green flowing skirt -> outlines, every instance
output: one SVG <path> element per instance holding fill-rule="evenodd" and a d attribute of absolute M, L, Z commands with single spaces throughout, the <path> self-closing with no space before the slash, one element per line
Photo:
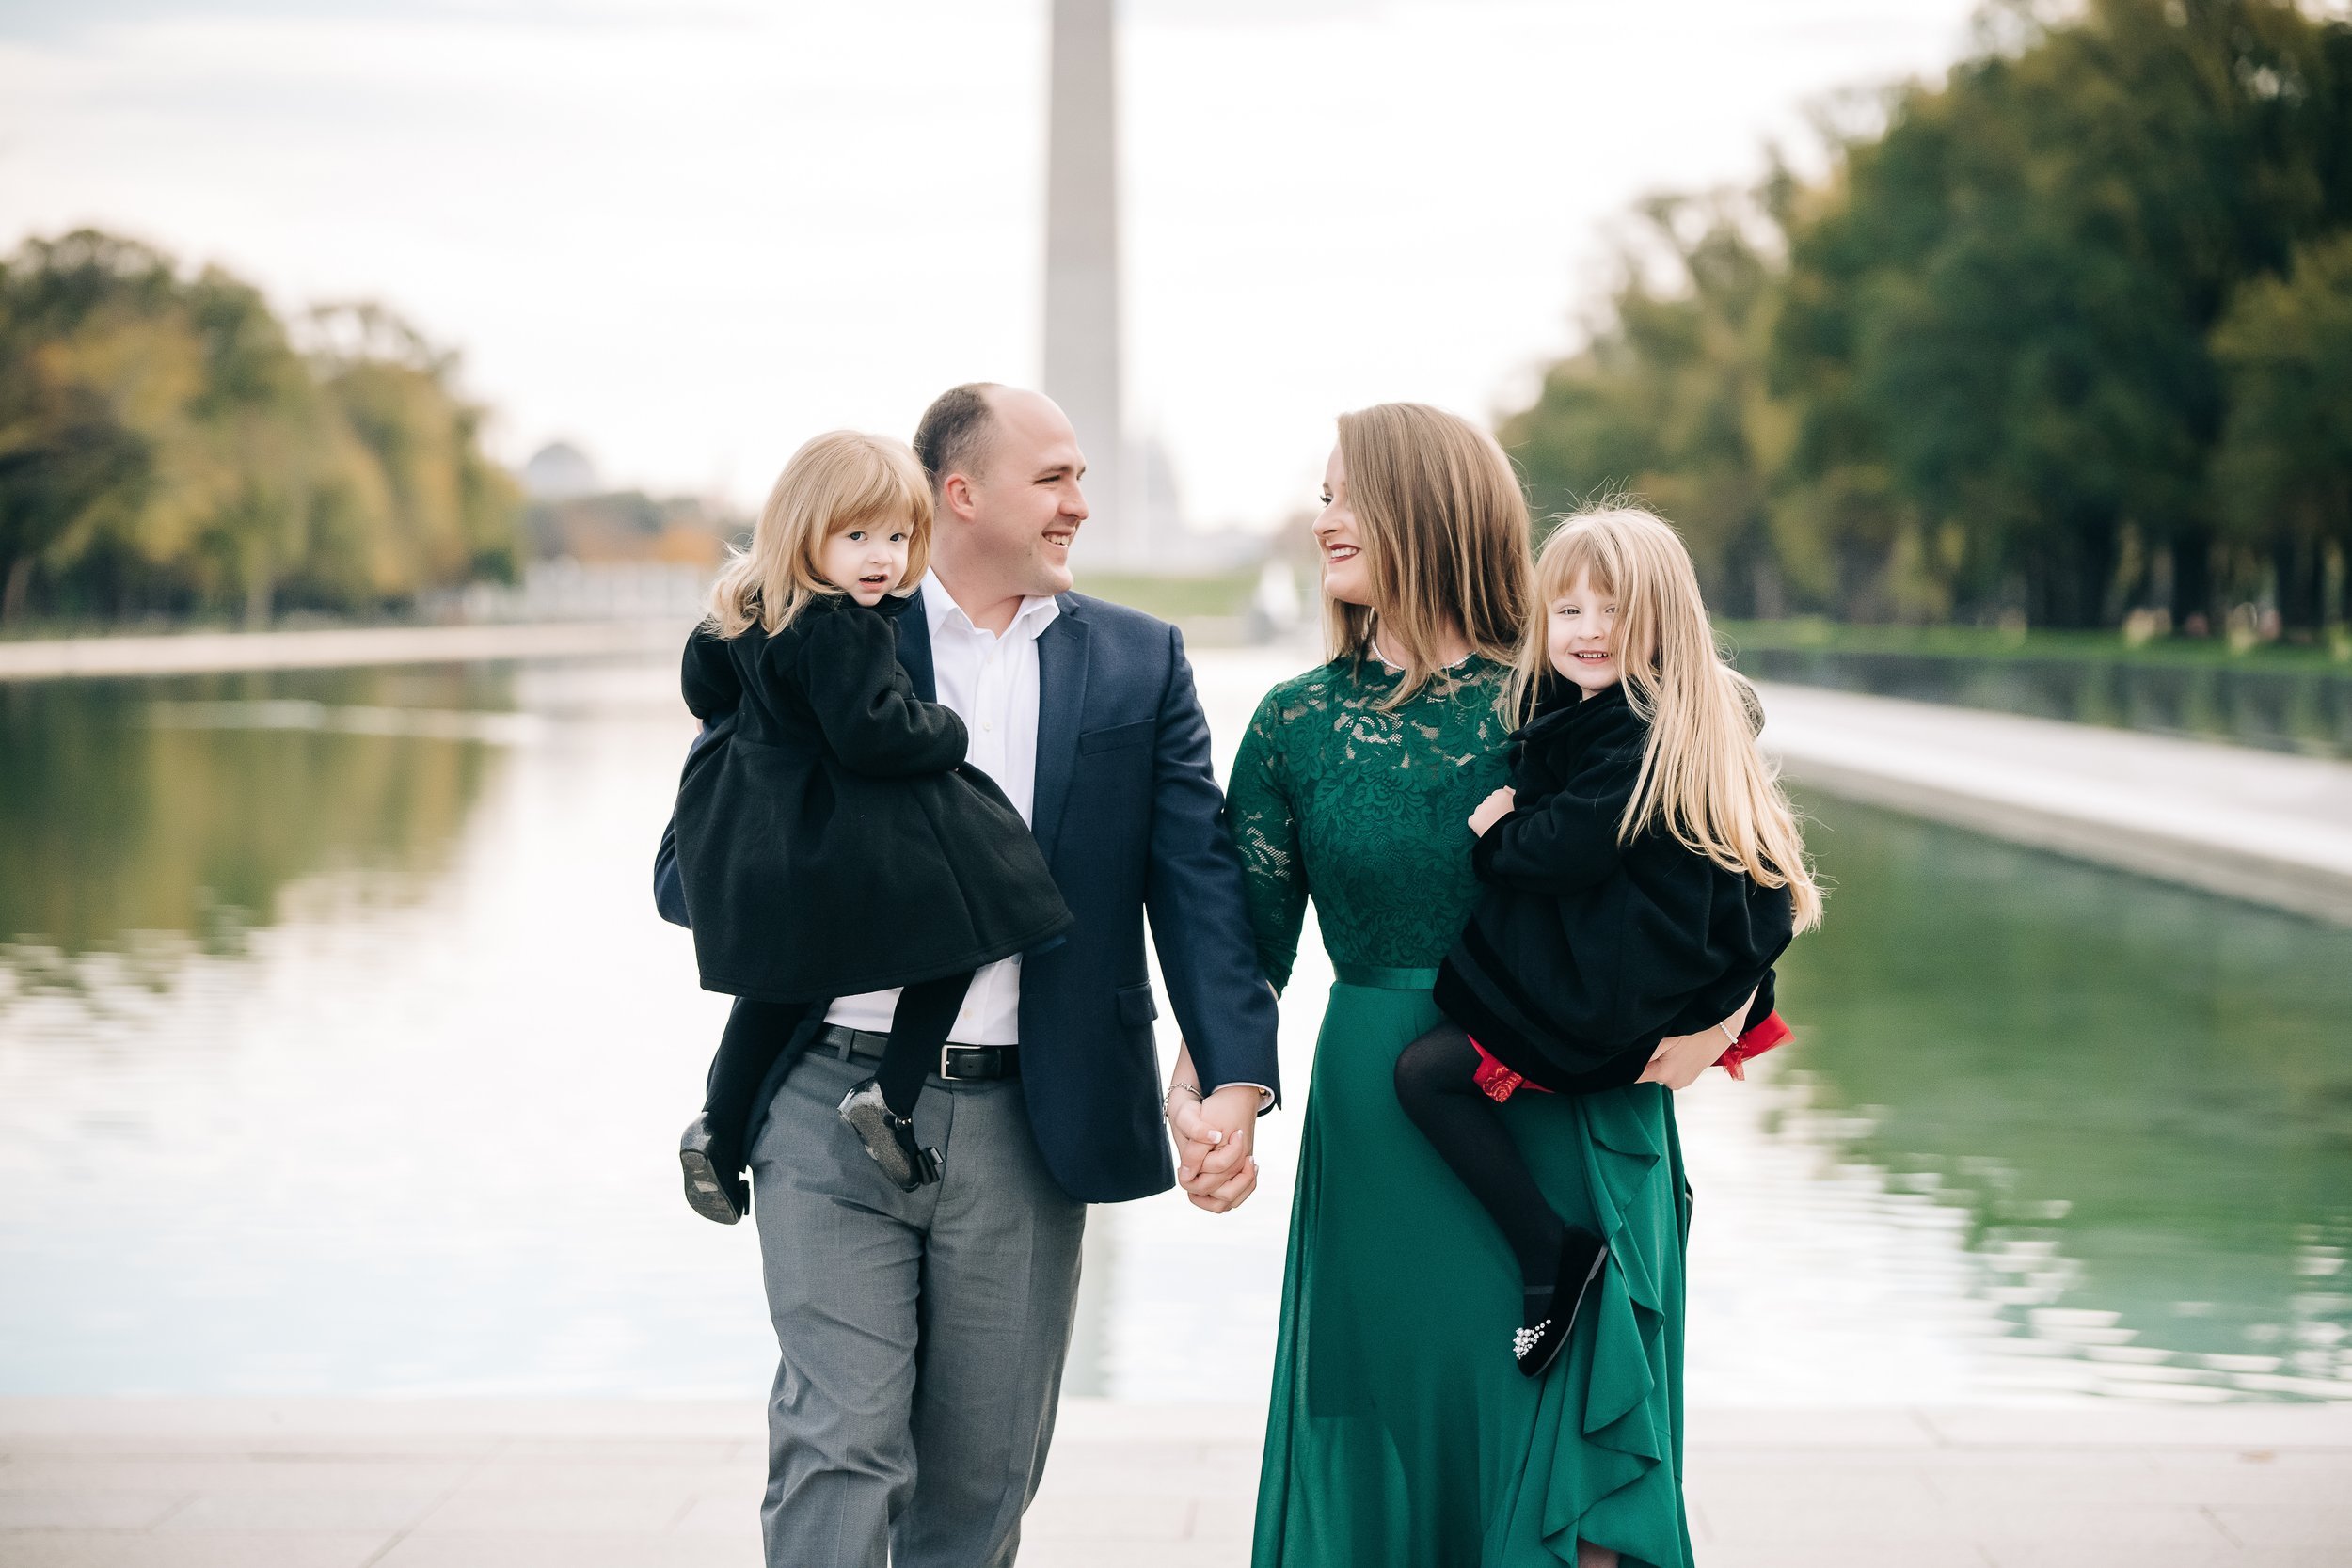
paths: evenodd
<path fill-rule="evenodd" d="M 1427 992 L 1430 972 L 1341 968 L 1320 1033 L 1304 1125 L 1255 1535 L 1253 1568 L 1547 1568 L 1574 1561 L 1579 1538 L 1620 1551 L 1628 1567 L 1687 1568 L 1692 1555 L 1681 1495 L 1683 1260 L 1690 1206 L 1669 1090 L 1653 1084 L 1573 1099 L 1521 1092 L 1503 1107 L 1504 1119 L 1559 1213 L 1607 1237 L 1612 1258 L 1560 1358 L 1540 1381 L 1521 1376 L 1510 1353 L 1520 1316 L 1520 1276 L 1498 1229 L 1404 1115 L 1393 1095 L 1392 1068 L 1402 1047 L 1441 1020 Z"/>

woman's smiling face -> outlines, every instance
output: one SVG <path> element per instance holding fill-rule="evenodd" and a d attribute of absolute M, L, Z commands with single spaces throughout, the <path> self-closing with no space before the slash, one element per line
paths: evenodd
<path fill-rule="evenodd" d="M 1345 465 L 1340 449 L 1335 444 L 1327 461 L 1322 495 L 1322 510 L 1311 528 L 1322 556 L 1324 593 L 1341 603 L 1368 607 L 1373 604 L 1373 582 L 1347 495 Z"/>

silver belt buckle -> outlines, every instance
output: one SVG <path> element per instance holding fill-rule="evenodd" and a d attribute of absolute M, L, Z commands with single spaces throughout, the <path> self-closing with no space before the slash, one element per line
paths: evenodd
<path fill-rule="evenodd" d="M 955 1076 L 950 1070 L 950 1055 L 958 1047 L 951 1044 L 943 1043 L 940 1051 L 939 1076 L 944 1080 L 953 1081 Z"/>

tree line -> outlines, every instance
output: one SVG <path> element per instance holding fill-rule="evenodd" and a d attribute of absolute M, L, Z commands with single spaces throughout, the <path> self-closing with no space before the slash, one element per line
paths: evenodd
<path fill-rule="evenodd" d="M 1548 369 L 1538 399 L 1501 427 L 1546 513 L 1619 489 L 1642 496 L 1685 529 L 1710 595 L 1732 614 L 1824 613 L 1868 622 L 1963 621 L 2212 632 L 2243 605 L 2296 639 L 2352 615 L 2352 26 L 2282 0 L 2093 0 L 2059 8 L 2014 0 L 1979 14 L 1979 48 L 1941 83 L 1895 88 L 1871 130 L 1834 137 L 1829 174 L 1807 182 L 1779 167 L 1757 190 L 1647 201 L 1616 286 L 1580 353 Z"/>
<path fill-rule="evenodd" d="M 215 266 L 185 276 L 167 255 L 129 239 L 86 230 L 53 240 L 32 239 L 0 264 L 0 625 L 29 615 L 122 619 L 149 615 L 233 614 L 253 625 L 294 608 L 358 613 L 408 604 L 422 591 L 483 578 L 513 579 L 522 547 L 520 490 L 481 450 L 483 412 L 455 391 L 455 361 L 394 316 L 372 305 L 325 307 L 282 322 L 256 289 Z"/>

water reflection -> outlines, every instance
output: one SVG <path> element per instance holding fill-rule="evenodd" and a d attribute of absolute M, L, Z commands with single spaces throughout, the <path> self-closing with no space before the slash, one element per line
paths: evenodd
<path fill-rule="evenodd" d="M 1991 1334 L 2008 1339 L 1988 1377 L 2004 1385 L 2197 1399 L 2249 1394 L 2352 1397 L 2344 1341 L 2352 1306 L 2337 1282 L 2352 1230 L 2352 1060 L 2341 1050 L 2342 1020 L 2352 1015 L 2352 944 L 2344 931 L 1859 807 L 1814 800 L 1819 853 L 1836 883 L 1829 923 L 1791 951 L 1784 991 L 1805 1037 L 1772 1089 L 1775 1135 L 1833 1149 L 1881 1173 L 1884 1200 L 1946 1212 L 1973 1258 L 1971 1293 L 1998 1309 Z"/>
<path fill-rule="evenodd" d="M 231 955 L 245 950 L 251 928 L 278 923 L 290 886 L 329 873 L 387 897 L 437 870 L 515 732 L 485 710 L 512 705 L 511 674 L 463 670 L 247 674 L 163 681 L 0 684 L 0 1006 L 12 994 L 163 984 L 187 954 Z"/>

